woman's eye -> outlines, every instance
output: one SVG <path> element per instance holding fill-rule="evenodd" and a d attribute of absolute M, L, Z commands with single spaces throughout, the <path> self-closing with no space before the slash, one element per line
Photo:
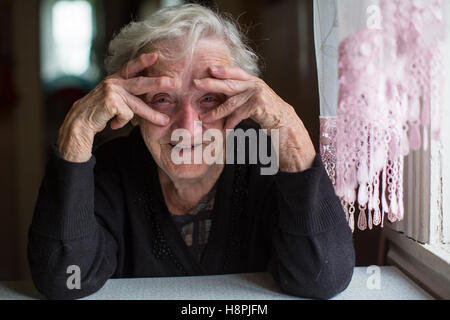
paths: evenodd
<path fill-rule="evenodd" d="M 206 97 L 202 100 L 205 102 L 214 102 L 216 99 L 213 97 L 209 96 L 207 97 Z"/>
<path fill-rule="evenodd" d="M 163 97 L 162 98 L 158 98 L 156 101 L 160 103 L 164 103 L 169 101 L 167 98 Z"/>
<path fill-rule="evenodd" d="M 161 97 L 155 97 L 152 102 L 154 104 L 167 104 L 171 102 L 169 98 L 164 96 L 159 96 Z"/>
<path fill-rule="evenodd" d="M 215 107 L 219 105 L 225 101 L 225 97 L 221 96 L 223 95 L 217 95 L 213 94 L 211 95 L 204 95 L 206 96 L 202 97 L 201 102 L 203 105 L 203 107 L 210 108 Z"/>

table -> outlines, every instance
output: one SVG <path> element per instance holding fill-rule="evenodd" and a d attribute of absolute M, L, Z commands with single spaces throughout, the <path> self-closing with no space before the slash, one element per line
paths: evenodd
<path fill-rule="evenodd" d="M 287 295 L 280 291 L 269 273 L 248 273 L 240 274 L 205 276 L 175 277 L 111 279 L 96 293 L 81 300 L 164 300 L 168 299 L 179 300 L 291 300 L 300 298 Z M 429 300 L 433 298 L 395 267 L 388 266 L 379 268 L 380 281 L 378 288 L 375 282 L 371 282 L 373 269 L 365 267 L 356 267 L 351 282 L 346 290 L 332 299 L 337 300 Z M 31 281 L 2 281 L 0 285 L 0 300 L 6 300 L 43 299 L 44 297 L 38 293 Z"/>

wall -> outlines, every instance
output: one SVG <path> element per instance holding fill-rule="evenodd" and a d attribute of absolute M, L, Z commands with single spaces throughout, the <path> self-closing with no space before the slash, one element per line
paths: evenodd
<path fill-rule="evenodd" d="M 14 86 L 17 94 L 17 100 L 15 105 L 11 107 L 11 111 L 2 114 L 0 118 L 0 144 L 2 148 L 0 194 L 1 207 L 0 212 L 0 279 L 16 279 L 29 277 L 26 253 L 26 241 L 28 227 L 30 223 L 39 185 L 43 174 L 44 164 L 44 158 L 42 140 L 43 134 L 42 99 L 39 75 L 39 13 L 37 0 L 18 0 L 11 1 L 12 33 L 12 45 Z"/>
<path fill-rule="evenodd" d="M 295 108 L 309 132 L 317 150 L 319 139 L 319 124 L 318 120 L 319 110 L 318 90 L 313 37 L 313 29 L 312 0 L 293 0 L 237 1 L 223 0 L 216 2 L 221 11 L 229 12 L 235 17 L 239 17 L 239 22 L 249 27 L 248 35 L 252 40 L 252 45 L 263 58 L 265 66 L 262 77 L 266 82 L 278 95 Z"/>

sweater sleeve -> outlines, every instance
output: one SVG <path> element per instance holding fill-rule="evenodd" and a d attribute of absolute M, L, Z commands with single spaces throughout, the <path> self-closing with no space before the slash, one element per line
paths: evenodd
<path fill-rule="evenodd" d="M 346 220 L 345 215 L 339 199 L 335 194 L 333 186 L 318 155 L 317 155 L 312 168 L 298 173 L 278 172 L 275 178 L 274 189 L 276 195 L 275 214 L 271 213 L 271 217 L 275 226 L 272 236 L 272 253 L 269 269 L 282 290 L 292 295 L 311 298 L 328 299 L 343 291 L 348 285 L 352 277 L 355 258 L 351 231 Z"/>
<path fill-rule="evenodd" d="M 57 148 L 53 145 L 50 151 L 45 174 L 40 188 L 32 222 L 28 234 L 28 259 L 34 284 L 39 291 L 50 299 L 74 299 L 83 297 L 93 293 L 100 289 L 108 278 L 112 276 L 116 268 L 117 246 L 116 241 L 95 213 L 94 202 L 94 194 L 96 204 L 104 210 L 112 210 L 112 206 L 105 201 L 106 197 L 100 190 L 95 188 L 94 177 L 95 156 L 85 163 L 73 163 L 63 160 Z"/>

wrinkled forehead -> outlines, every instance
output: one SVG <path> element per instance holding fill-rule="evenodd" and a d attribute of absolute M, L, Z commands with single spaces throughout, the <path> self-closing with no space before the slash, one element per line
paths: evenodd
<path fill-rule="evenodd" d="M 203 78 L 209 76 L 208 67 L 215 65 L 232 65 L 232 59 L 230 51 L 227 45 L 222 40 L 207 38 L 198 41 L 192 54 L 187 54 L 179 58 L 175 59 L 160 57 L 154 65 L 145 70 L 144 75 L 153 77 L 164 76 L 178 77 L 186 80 Z M 163 43 L 165 52 L 173 53 L 177 54 L 175 50 L 182 50 L 177 42 L 171 43 L 167 41 Z"/>

